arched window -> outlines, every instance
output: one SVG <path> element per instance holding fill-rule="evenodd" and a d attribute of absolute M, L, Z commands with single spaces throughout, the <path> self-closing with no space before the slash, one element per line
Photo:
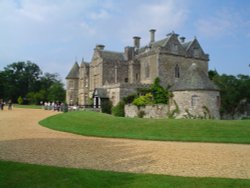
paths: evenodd
<path fill-rule="evenodd" d="M 175 78 L 179 78 L 180 76 L 180 70 L 178 64 L 175 66 Z"/>
<path fill-rule="evenodd" d="M 199 97 L 197 95 L 193 95 L 191 98 L 191 106 L 193 107 L 197 106 L 199 101 Z"/>

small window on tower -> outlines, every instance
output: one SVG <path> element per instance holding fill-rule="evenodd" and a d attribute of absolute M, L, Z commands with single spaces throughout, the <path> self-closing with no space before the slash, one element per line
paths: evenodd
<path fill-rule="evenodd" d="M 193 107 L 197 106 L 199 101 L 199 97 L 197 95 L 193 95 L 191 98 L 191 106 Z"/>
<path fill-rule="evenodd" d="M 150 74 L 150 72 L 149 65 L 147 63 L 145 66 L 145 78 L 149 78 Z"/>
<path fill-rule="evenodd" d="M 217 106 L 220 107 L 221 103 L 220 96 L 217 96 L 217 100 L 216 103 L 217 101 Z"/>
<path fill-rule="evenodd" d="M 124 80 L 126 84 L 128 82 L 128 78 L 126 78 Z"/>
<path fill-rule="evenodd" d="M 136 81 L 140 80 L 139 79 L 139 75 L 140 74 L 136 73 Z"/>
<path fill-rule="evenodd" d="M 180 76 L 180 70 L 178 64 L 175 66 L 175 78 L 179 78 Z"/>

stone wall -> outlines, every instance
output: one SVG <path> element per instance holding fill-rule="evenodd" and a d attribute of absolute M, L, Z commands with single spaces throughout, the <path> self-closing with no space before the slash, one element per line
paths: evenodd
<path fill-rule="evenodd" d="M 117 105 L 119 101 L 123 100 L 122 99 L 130 94 L 132 94 L 136 93 L 137 88 L 146 88 L 150 86 L 146 84 L 138 84 L 120 83 L 116 83 L 118 84 L 105 85 L 101 87 L 107 90 L 107 94 L 112 103 L 113 106 Z"/>
<path fill-rule="evenodd" d="M 79 87 L 78 83 L 79 85 L 78 81 L 79 83 L 78 79 L 68 79 L 67 82 L 66 97 L 66 102 L 69 104 L 77 104 L 78 102 L 78 92 Z"/>
<path fill-rule="evenodd" d="M 168 114 L 168 105 L 161 104 L 153 105 L 146 105 L 148 106 L 138 108 L 137 106 L 129 104 L 130 105 L 125 105 L 125 116 L 128 117 L 138 117 L 139 112 L 144 114 L 143 118 L 167 118 Z"/>
<path fill-rule="evenodd" d="M 146 84 L 152 84 L 155 78 L 158 77 L 158 69 L 157 64 L 158 66 L 157 58 L 157 54 L 153 54 L 145 57 L 141 57 L 140 60 L 140 77 L 141 83 Z"/>
<path fill-rule="evenodd" d="M 180 75 L 180 79 L 182 76 L 183 77 L 190 66 L 194 63 L 200 67 L 200 69 L 207 73 L 208 69 L 208 62 L 204 60 L 198 59 L 188 58 L 180 56 L 168 54 L 161 54 L 159 57 L 159 68 L 158 66 L 159 71 L 159 75 L 158 75 L 161 81 L 161 84 L 165 87 L 167 87 L 169 85 L 173 85 L 179 78 L 176 78 L 175 75 L 175 66 L 178 65 L 179 67 Z"/>
<path fill-rule="evenodd" d="M 173 91 L 174 99 L 179 109 L 179 113 L 176 118 L 182 118 L 189 115 L 187 114 L 189 113 L 195 116 L 204 116 L 204 111 L 206 114 L 208 110 L 209 112 L 211 117 L 216 119 L 220 119 L 219 109 L 220 101 L 220 95 L 218 91 L 204 91 L 200 90 L 200 91 Z M 175 108 L 173 103 L 172 102 L 171 109 Z"/>

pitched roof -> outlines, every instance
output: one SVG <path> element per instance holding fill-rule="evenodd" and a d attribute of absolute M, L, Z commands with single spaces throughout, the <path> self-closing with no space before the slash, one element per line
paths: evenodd
<path fill-rule="evenodd" d="M 77 62 L 74 63 L 76 64 L 74 64 L 66 78 L 67 79 L 72 79 L 79 78 L 79 66 Z"/>
<path fill-rule="evenodd" d="M 124 61 L 125 59 L 124 54 L 120 52 L 106 51 L 107 50 L 103 51 L 105 50 L 100 50 L 99 52 L 101 57 L 102 57 L 105 62 L 105 60 L 108 61 Z"/>
<path fill-rule="evenodd" d="M 105 88 L 95 88 L 94 93 L 93 91 L 93 96 L 98 96 L 100 98 L 108 98 L 107 91 Z"/>
<path fill-rule="evenodd" d="M 183 48 L 187 51 L 190 47 L 193 42 L 194 41 L 187 41 L 189 42 L 182 43 Z"/>
<path fill-rule="evenodd" d="M 209 78 L 205 73 L 205 72 L 200 69 L 194 62 L 189 69 L 187 71 L 185 75 L 184 74 L 182 78 L 171 88 L 174 91 L 195 90 L 213 90 L 218 91 L 219 89 Z"/>

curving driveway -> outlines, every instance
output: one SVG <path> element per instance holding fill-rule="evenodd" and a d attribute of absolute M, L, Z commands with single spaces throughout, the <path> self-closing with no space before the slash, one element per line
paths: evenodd
<path fill-rule="evenodd" d="M 50 130 L 39 125 L 38 121 L 46 117 L 56 114 L 57 112 L 33 109 L 14 109 L 11 111 L 5 110 L 0 112 L 0 160 L 8 160 L 29 163 L 78 168 L 84 168 L 119 171 L 129 172 L 162 174 L 184 176 L 215 177 L 238 178 L 250 179 L 250 145 L 232 144 L 196 143 L 174 142 L 146 141 L 123 139 L 101 138 L 82 136 Z"/>

